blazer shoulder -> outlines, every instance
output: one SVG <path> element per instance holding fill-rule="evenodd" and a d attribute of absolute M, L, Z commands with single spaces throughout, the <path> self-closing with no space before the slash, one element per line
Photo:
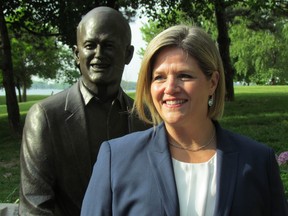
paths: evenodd
<path fill-rule="evenodd" d="M 133 132 L 124 136 L 109 140 L 108 142 L 111 147 L 111 149 L 128 148 L 138 147 L 146 145 L 149 143 L 154 135 L 155 131 L 155 128 L 151 128 L 141 131 Z"/>
<path fill-rule="evenodd" d="M 256 140 L 248 136 L 241 134 L 225 129 L 221 129 L 221 137 L 225 137 L 226 138 L 220 140 L 224 140 L 225 143 L 228 142 L 228 145 L 232 145 L 236 148 L 241 151 L 258 152 L 258 153 L 263 152 L 267 152 L 265 153 L 272 151 L 273 149 L 266 144 Z"/>

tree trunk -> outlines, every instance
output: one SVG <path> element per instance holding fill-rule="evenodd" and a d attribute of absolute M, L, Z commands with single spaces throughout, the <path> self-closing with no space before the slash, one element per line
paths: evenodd
<path fill-rule="evenodd" d="M 21 91 L 21 87 L 17 85 L 16 87 L 18 92 L 18 101 L 20 102 L 24 102 L 22 100 Z"/>
<path fill-rule="evenodd" d="M 22 99 L 21 93 L 21 89 L 19 80 L 18 78 L 16 82 L 16 86 L 18 93 L 18 102 L 23 102 Z"/>
<path fill-rule="evenodd" d="M 13 68 L 11 50 L 10 42 L 7 29 L 6 22 L 4 16 L 2 1 L 0 1 L 0 29 L 1 37 L 3 48 L 3 58 L 2 62 L 3 62 L 2 68 L 3 76 L 3 85 L 5 89 L 6 97 L 6 101 L 8 117 L 9 125 L 13 131 L 14 135 L 20 135 L 21 133 L 20 116 L 16 93 L 15 89 L 13 72 Z"/>
<path fill-rule="evenodd" d="M 218 33 L 218 37 L 217 42 L 218 40 L 219 51 L 222 58 L 224 69 L 225 74 L 226 94 L 226 100 L 231 101 L 235 100 L 234 99 L 234 90 L 233 81 L 235 70 L 232 66 L 231 64 L 230 53 L 230 40 L 228 32 L 228 26 L 225 15 L 225 5 L 224 0 L 216 0 L 215 3 L 215 13 L 217 25 Z"/>
<path fill-rule="evenodd" d="M 22 96 L 23 102 L 27 102 L 27 88 L 25 82 L 24 82 L 22 90 Z"/>

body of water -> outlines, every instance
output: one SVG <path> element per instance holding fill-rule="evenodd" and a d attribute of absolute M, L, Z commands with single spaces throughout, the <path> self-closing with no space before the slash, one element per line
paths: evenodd
<path fill-rule="evenodd" d="M 30 89 L 28 90 L 27 91 L 27 95 L 50 95 L 55 94 L 64 90 L 60 89 Z M 0 89 L 0 96 L 1 96 L 5 95 L 5 91 L 2 87 L 2 89 Z M 124 90 L 126 93 L 135 92 L 135 90 Z M 18 95 L 18 93 L 16 90 L 16 94 Z"/>
<path fill-rule="evenodd" d="M 60 89 L 28 89 L 27 91 L 27 95 L 50 95 L 55 94 L 61 91 L 64 91 Z M 6 95 L 5 91 L 4 89 L 0 89 L 0 95 Z M 18 96 L 17 90 L 16 93 Z"/>

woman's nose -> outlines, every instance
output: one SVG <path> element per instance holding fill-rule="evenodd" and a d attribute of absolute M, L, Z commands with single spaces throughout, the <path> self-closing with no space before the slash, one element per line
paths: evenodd
<path fill-rule="evenodd" d="M 165 83 L 165 88 L 164 93 L 167 94 L 172 94 L 180 91 L 178 90 L 180 89 L 178 83 L 177 79 L 174 78 L 174 77 L 171 77 L 167 78 L 167 79 Z"/>

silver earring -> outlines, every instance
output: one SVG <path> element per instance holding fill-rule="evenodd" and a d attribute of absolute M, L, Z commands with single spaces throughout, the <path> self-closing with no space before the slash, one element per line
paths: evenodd
<path fill-rule="evenodd" d="M 212 94 L 210 97 L 209 95 L 208 105 L 209 107 L 213 106 L 214 102 L 214 99 Z"/>

